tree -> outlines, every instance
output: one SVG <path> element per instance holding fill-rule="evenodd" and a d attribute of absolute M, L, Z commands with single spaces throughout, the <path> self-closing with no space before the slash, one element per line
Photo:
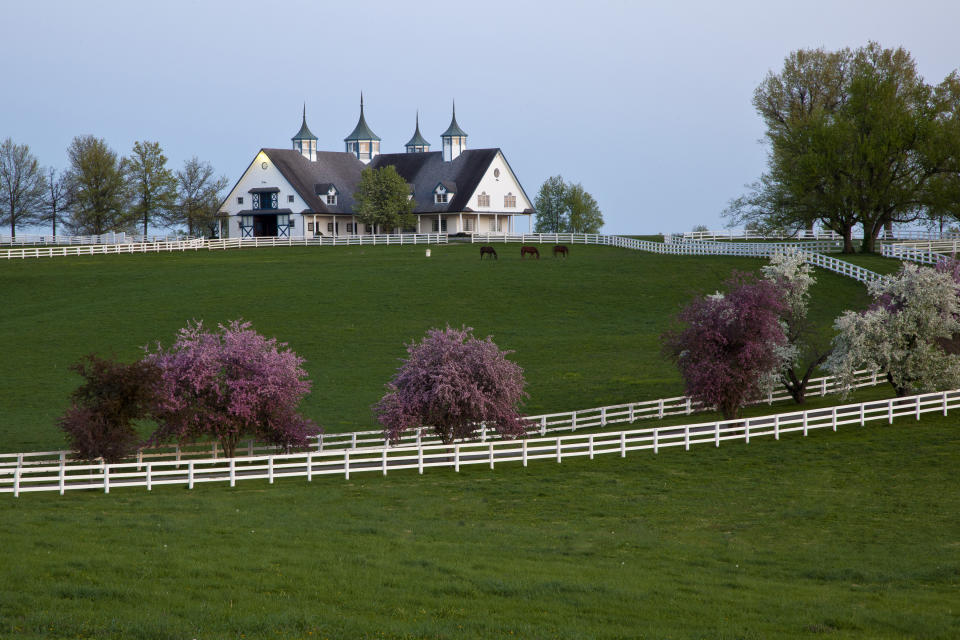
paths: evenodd
<path fill-rule="evenodd" d="M 310 390 L 310 382 L 302 366 L 304 360 L 273 338 L 266 338 L 252 329 L 250 323 L 236 320 L 220 326 L 217 332 L 205 332 L 202 322 L 190 323 L 179 331 L 176 341 L 168 351 L 160 347 L 146 356 L 145 360 L 159 369 L 160 377 L 156 415 L 159 426 L 151 439 L 156 442 L 178 441 L 182 443 L 209 436 L 217 439 L 228 457 L 233 457 L 239 440 L 244 436 L 250 435 L 286 448 L 308 446 L 310 436 L 319 432 L 319 428 L 296 411 L 297 405 Z"/>
<path fill-rule="evenodd" d="M 960 333 L 960 287 L 951 272 L 904 264 L 899 274 L 868 285 L 876 302 L 864 312 L 845 311 L 833 324 L 837 332 L 833 342 L 833 352 L 826 361 L 826 368 L 839 379 L 841 385 L 847 392 L 852 388 L 854 371 L 861 368 L 877 369 L 886 376 L 898 396 L 952 388 L 960 385 L 960 356 L 945 347 Z"/>
<path fill-rule="evenodd" d="M 561 175 L 549 177 L 541 186 L 534 202 L 536 212 L 535 233 L 560 233 L 568 227 L 567 186 Z"/>
<path fill-rule="evenodd" d="M 781 352 L 782 364 L 779 374 L 780 381 L 798 404 L 804 404 L 806 390 L 810 377 L 829 355 L 830 348 L 818 343 L 807 315 L 810 295 L 809 288 L 815 282 L 810 265 L 806 264 L 800 253 L 780 253 L 771 257 L 769 265 L 762 267 L 763 277 L 779 289 L 786 307 L 780 321 L 787 339 L 787 347 Z"/>
<path fill-rule="evenodd" d="M 726 284 L 728 292 L 696 298 L 679 313 L 678 320 L 684 325 L 663 335 L 665 354 L 677 363 L 688 395 L 708 406 L 715 406 L 727 420 L 736 418 L 741 408 L 748 402 L 759 398 L 772 387 L 782 366 L 784 349 L 789 345 L 779 318 L 787 311 L 787 306 L 775 284 L 746 274 L 735 273 Z"/>
<path fill-rule="evenodd" d="M 560 175 L 548 178 L 541 186 L 535 201 L 537 216 L 535 231 L 539 233 L 598 233 L 603 224 L 603 217 L 596 200 L 578 183 L 566 183 Z"/>
<path fill-rule="evenodd" d="M 183 169 L 176 171 L 177 194 L 171 222 L 187 226 L 188 235 L 202 235 L 204 228 L 212 225 L 221 199 L 220 194 L 228 185 L 228 179 L 224 176 L 214 179 L 214 169 L 210 163 L 201 161 L 195 156 L 185 162 Z"/>
<path fill-rule="evenodd" d="M 397 172 L 394 166 L 389 165 L 379 169 L 365 168 L 361 174 L 361 178 L 354 196 L 356 202 L 355 211 L 359 220 L 366 225 L 386 229 L 394 229 L 412 227 L 417 223 L 413 214 L 415 204 L 410 195 L 410 190 L 406 182 Z"/>
<path fill-rule="evenodd" d="M 68 174 L 61 172 L 52 167 L 47 167 L 45 178 L 45 193 L 42 199 L 42 213 L 37 217 L 38 222 L 49 222 L 51 226 L 51 235 L 57 236 L 57 224 L 66 222 L 71 203 L 70 199 L 69 178 Z"/>
<path fill-rule="evenodd" d="M 69 368 L 84 377 L 85 382 L 73 392 L 71 406 L 59 420 L 59 425 L 66 435 L 72 450 L 83 459 L 90 460 L 101 458 L 107 462 L 117 462 L 131 454 L 137 446 L 139 438 L 134 425 L 135 421 L 149 417 L 155 400 L 156 368 L 142 361 L 126 364 L 90 355 Z"/>
<path fill-rule="evenodd" d="M 111 150 L 104 140 L 88 135 L 75 137 L 68 148 L 70 196 L 73 203 L 71 211 L 70 225 L 74 232 L 82 234 L 101 234 L 111 231 L 120 231 L 129 228 L 131 220 L 126 210 L 127 187 L 120 160 L 115 152 Z"/>
<path fill-rule="evenodd" d="M 7 138 L 0 146 L 0 223 L 9 223 L 11 236 L 15 239 L 16 227 L 33 221 L 36 217 L 45 188 L 43 175 L 36 157 L 31 154 L 28 145 L 16 145 L 11 138 Z"/>
<path fill-rule="evenodd" d="M 142 221 L 143 237 L 147 238 L 149 222 L 158 220 L 167 221 L 175 200 L 177 184 L 173 174 L 166 166 L 167 160 L 158 142 L 138 141 L 134 143 L 131 156 L 123 160 L 123 168 L 128 184 L 128 188 L 133 200 L 133 204 L 130 213 L 138 220 Z"/>
<path fill-rule="evenodd" d="M 470 438 L 484 423 L 505 437 L 515 437 L 525 433 L 518 407 L 525 397 L 523 370 L 517 365 L 505 358 L 511 351 L 501 351 L 489 336 L 484 340 L 475 339 L 472 328 L 453 329 L 448 326 L 445 330 L 430 329 L 422 341 L 407 345 L 408 356 L 387 386 L 388 393 L 373 407 L 377 420 L 385 427 L 385 436 L 396 443 L 405 430 L 429 425 L 446 444 L 458 438 Z"/>
<path fill-rule="evenodd" d="M 786 59 L 782 73 L 769 75 L 755 92 L 754 105 L 766 124 L 770 152 L 767 172 L 752 187 L 752 192 L 732 201 L 724 213 L 737 221 L 756 220 L 770 226 L 806 228 L 816 221 L 844 236 L 844 251 L 853 252 L 852 229 L 857 223 L 863 227 L 863 252 L 873 252 L 879 232 L 897 222 L 910 222 L 930 215 L 932 209 L 943 206 L 944 195 L 957 193 L 933 188 L 947 176 L 956 176 L 959 149 L 945 133 L 957 128 L 960 107 L 951 97 L 954 86 L 950 77 L 937 90 L 924 83 L 910 54 L 901 48 L 884 49 L 872 42 L 856 51 L 795 51 Z"/>

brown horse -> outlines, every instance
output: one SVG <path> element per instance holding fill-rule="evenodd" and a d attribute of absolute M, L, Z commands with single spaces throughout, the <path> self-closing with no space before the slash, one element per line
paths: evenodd
<path fill-rule="evenodd" d="M 561 255 L 565 258 L 568 256 L 569 250 L 567 246 L 563 245 L 555 245 L 553 248 L 553 258 Z"/>
<path fill-rule="evenodd" d="M 525 256 L 529 254 L 529 255 L 534 256 L 539 260 L 540 255 L 537 247 L 531 246 L 521 246 L 521 259 L 525 258 Z"/>
<path fill-rule="evenodd" d="M 491 255 L 494 259 L 498 259 L 498 257 L 494 247 L 490 246 L 480 246 L 480 259 L 482 260 L 485 255 Z"/>

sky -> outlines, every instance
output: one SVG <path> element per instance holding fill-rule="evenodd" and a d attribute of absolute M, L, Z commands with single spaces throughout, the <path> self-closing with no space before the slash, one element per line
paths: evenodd
<path fill-rule="evenodd" d="M 458 123 L 468 134 L 468 148 L 501 147 L 532 201 L 543 180 L 555 174 L 582 185 L 598 200 L 608 233 L 682 232 L 700 224 L 721 229 L 723 208 L 765 170 L 764 125 L 751 105 L 752 92 L 768 72 L 781 70 L 784 58 L 794 49 L 859 47 L 872 40 L 911 51 L 925 80 L 935 84 L 960 65 L 960 3 L 955 0 L 756 2 L 503 1 L 286 1 L 104 1 L 0 0 L 5 49 L 0 97 L 0 138 L 28 145 L 44 166 L 66 167 L 66 149 L 75 135 L 94 134 L 125 155 L 137 140 L 159 141 L 174 170 L 193 155 L 209 162 L 233 184 L 261 147 L 289 148 L 305 102 L 308 123 L 322 150 L 340 151 L 357 120 L 362 91 L 368 125 L 382 138 L 382 152 L 402 152 L 419 109 L 421 131 L 437 151 L 455 99 Z"/>

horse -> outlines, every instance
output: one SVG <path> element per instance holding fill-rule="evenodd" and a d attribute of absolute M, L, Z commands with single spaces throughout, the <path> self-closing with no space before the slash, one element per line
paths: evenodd
<path fill-rule="evenodd" d="M 535 256 L 539 260 L 540 255 L 537 247 L 533 246 L 521 246 L 521 260 L 527 255 Z"/>
<path fill-rule="evenodd" d="M 555 245 L 553 248 L 553 257 L 557 257 L 557 256 L 561 255 L 565 258 L 568 256 L 569 250 L 567 246 L 563 245 Z"/>
<path fill-rule="evenodd" d="M 484 255 L 491 255 L 494 259 L 498 259 L 497 254 L 493 246 L 480 246 L 480 259 L 483 259 Z"/>

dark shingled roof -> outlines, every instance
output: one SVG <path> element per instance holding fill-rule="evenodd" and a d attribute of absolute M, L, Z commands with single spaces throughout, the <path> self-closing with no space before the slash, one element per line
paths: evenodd
<path fill-rule="evenodd" d="M 350 214 L 354 205 L 353 194 L 359 181 L 364 164 L 351 153 L 317 151 L 315 162 L 307 159 L 297 151 L 284 149 L 263 149 L 274 165 L 303 199 L 314 213 L 327 213 Z M 315 192 L 316 184 L 336 184 L 339 192 L 336 205 L 327 205 Z"/>
<path fill-rule="evenodd" d="M 365 121 L 364 110 L 362 96 L 361 97 L 360 117 L 356 126 L 349 136 L 345 137 L 343 141 L 372 140 L 379 141 L 382 139 L 375 134 L 374 134 Z"/>
<path fill-rule="evenodd" d="M 415 213 L 432 213 L 457 212 L 465 210 L 470 198 L 500 149 L 467 149 L 452 161 L 444 163 L 441 152 L 381 154 L 374 158 L 369 166 L 376 169 L 392 165 L 403 178 L 414 187 Z M 456 194 L 448 203 L 434 203 L 434 188 L 441 183 Z"/>

